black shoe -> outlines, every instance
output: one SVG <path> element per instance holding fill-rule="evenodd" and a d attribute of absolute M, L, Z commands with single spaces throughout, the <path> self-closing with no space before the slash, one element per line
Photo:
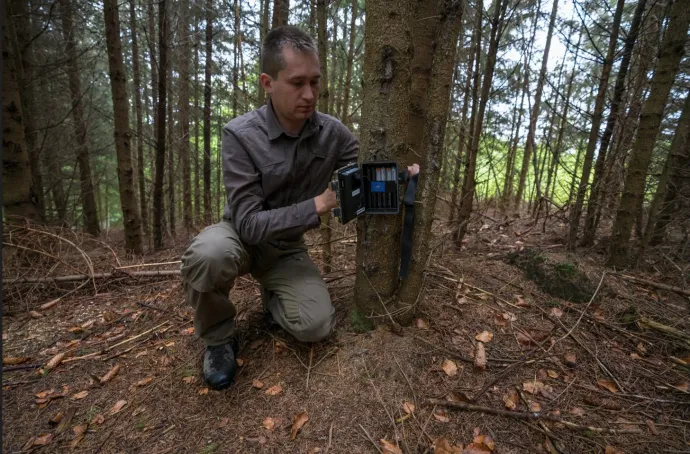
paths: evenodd
<path fill-rule="evenodd" d="M 208 346 L 205 350 L 203 368 L 204 378 L 210 387 L 216 390 L 224 389 L 228 387 L 233 383 L 236 372 L 235 351 L 233 342 L 216 346 Z"/>

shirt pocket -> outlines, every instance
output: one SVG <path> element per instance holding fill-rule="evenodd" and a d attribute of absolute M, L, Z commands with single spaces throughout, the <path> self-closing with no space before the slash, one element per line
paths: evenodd
<path fill-rule="evenodd" d="M 284 160 L 276 160 L 278 161 L 263 163 L 258 167 L 261 174 L 262 184 L 262 188 L 264 193 L 264 197 L 268 197 L 284 188 L 287 180 L 287 175 L 286 164 Z"/>

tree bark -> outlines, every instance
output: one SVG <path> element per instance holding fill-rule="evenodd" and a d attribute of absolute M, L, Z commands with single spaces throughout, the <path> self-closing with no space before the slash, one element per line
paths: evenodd
<path fill-rule="evenodd" d="M 534 103 L 530 118 L 529 128 L 524 150 L 519 182 L 514 204 L 515 208 L 519 208 L 524 192 L 526 179 L 529 167 L 529 162 L 535 146 L 536 125 L 539 116 L 541 104 L 541 99 L 543 92 L 543 88 L 546 76 L 548 59 L 555 21 L 558 9 L 558 0 L 553 0 L 553 4 L 542 62 L 536 90 Z"/>
<path fill-rule="evenodd" d="M 159 28 L 158 32 L 159 42 L 159 59 L 158 96 L 156 120 L 154 122 L 156 125 L 157 141 L 155 165 L 155 178 L 153 203 L 154 205 L 154 217 L 153 221 L 154 233 L 154 247 L 160 250 L 163 246 L 163 188 L 165 168 L 166 148 L 166 134 L 167 68 L 168 64 L 167 59 L 167 45 L 168 24 L 166 6 L 166 0 L 159 0 L 159 16 L 158 20 Z"/>
<path fill-rule="evenodd" d="M 280 26 L 288 24 L 289 16 L 289 0 L 274 0 L 274 4 L 272 24 L 272 30 Z"/>
<path fill-rule="evenodd" d="M 358 14 L 358 0 L 352 0 L 352 12 L 350 25 L 349 44 L 348 49 L 346 73 L 342 106 L 341 119 L 346 126 L 351 127 L 352 125 L 349 116 L 349 108 L 354 58 L 356 31 L 356 21 Z"/>
<path fill-rule="evenodd" d="M 73 16 L 71 0 L 59 0 L 62 11 L 62 30 L 65 42 L 65 53 L 68 60 L 67 72 L 72 102 L 72 112 L 77 149 L 76 153 L 80 176 L 80 185 L 83 210 L 82 214 L 86 230 L 90 234 L 95 236 L 100 233 L 100 228 L 94 191 L 87 139 L 87 126 L 84 117 L 84 108 L 82 102 L 82 95 L 79 68 L 77 62 L 76 43 L 73 26 Z"/>
<path fill-rule="evenodd" d="M 174 114 L 173 106 L 174 100 L 174 78 L 177 62 L 177 50 L 175 45 L 173 44 L 172 33 L 169 41 L 172 45 L 169 46 L 167 58 L 167 76 L 166 80 L 167 84 L 167 113 L 166 118 L 167 124 L 167 146 L 166 150 L 168 155 L 167 162 L 167 182 L 166 189 L 168 197 L 168 230 L 173 239 L 176 235 L 175 191 L 175 156 L 174 149 L 176 144 Z M 175 13 L 171 10 L 169 14 L 174 17 Z"/>
<path fill-rule="evenodd" d="M 269 22 L 270 0 L 263 0 L 262 12 L 261 21 L 261 33 L 260 37 L 261 41 L 261 45 L 259 47 L 259 65 L 261 65 L 263 54 L 263 50 L 262 45 L 269 31 Z M 259 107 L 266 103 L 266 94 L 261 84 L 258 80 L 258 101 Z M 312 8 L 316 0 L 310 0 Z M 260 70 L 261 73 L 261 67 Z"/>
<path fill-rule="evenodd" d="M 335 93 L 334 109 L 332 109 L 333 115 L 343 121 L 342 113 L 343 99 L 343 83 L 345 72 L 342 67 L 346 64 L 337 51 L 340 47 L 336 44 L 334 48 L 334 56 L 338 56 L 334 60 L 334 71 L 337 71 L 337 81 Z M 344 19 L 342 23 L 342 34 L 343 50 L 345 45 L 344 43 L 348 41 L 348 14 L 349 10 L 346 5 L 344 9 Z M 344 50 L 341 55 L 346 56 Z"/>
<path fill-rule="evenodd" d="M 204 148 L 204 159 L 203 163 L 204 183 L 204 219 L 206 225 L 210 225 L 212 221 L 211 182 L 211 152 L 210 148 L 211 132 L 211 91 L 212 59 L 213 17 L 212 11 L 213 5 L 213 0 L 206 0 L 206 20 L 205 43 L 205 71 L 204 94 L 204 107 L 203 114 L 204 128 L 203 132 Z"/>
<path fill-rule="evenodd" d="M 602 73 L 595 102 L 592 118 L 592 122 L 587 145 L 584 157 L 582 174 L 579 182 L 577 196 L 574 205 L 571 210 L 569 232 L 567 243 L 568 250 L 574 250 L 576 245 L 582 208 L 589 184 L 592 163 L 600 129 L 606 98 L 609 77 L 613 62 L 623 9 L 624 4 L 624 0 L 617 0 L 617 5 L 614 15 L 610 39 L 606 56 L 602 68 Z"/>
<path fill-rule="evenodd" d="M 194 225 L 196 226 L 201 220 L 202 190 L 201 192 L 202 171 L 200 163 L 201 157 L 201 151 L 199 143 L 201 118 L 199 117 L 200 109 L 199 70 L 200 72 L 199 56 L 201 44 L 199 39 L 195 42 L 194 59 L 194 122 L 195 136 L 194 177 Z M 199 36 L 199 28 L 198 21 L 196 21 L 195 30 L 195 36 Z"/>
<path fill-rule="evenodd" d="M 616 123 L 619 116 L 619 111 L 625 90 L 626 80 L 634 46 L 636 42 L 647 0 L 639 0 L 635 10 L 630 29 L 626 37 L 622 55 L 622 61 L 617 76 L 606 126 L 602 137 L 596 162 L 591 191 L 588 203 L 583 236 L 581 243 L 585 247 L 593 244 L 596 233 L 596 216 L 597 206 L 600 202 L 600 189 L 604 179 L 604 172 L 607 153 Z"/>
<path fill-rule="evenodd" d="M 690 23 L 690 10 L 683 1 L 676 1 L 671 8 L 668 26 L 661 47 L 661 52 L 655 73 L 653 77 L 649 96 L 645 102 L 641 115 L 637 136 L 633 145 L 621 199 L 614 224 L 610 254 L 607 264 L 612 267 L 623 268 L 629 265 L 629 242 L 633 225 L 635 221 L 635 208 L 644 194 L 646 176 L 665 106 L 682 57 Z"/>
<path fill-rule="evenodd" d="M 190 99 L 189 84 L 190 80 L 189 67 L 190 41 L 191 37 L 189 31 L 189 0 L 181 0 L 180 4 L 179 33 L 179 39 L 181 42 L 180 54 L 182 57 L 178 60 L 179 74 L 179 118 L 181 129 L 180 157 L 182 170 L 183 186 L 183 222 L 188 232 L 193 228 L 192 211 L 191 163 L 190 138 L 190 122 L 189 107 Z"/>
<path fill-rule="evenodd" d="M 152 99 L 153 125 L 154 131 L 158 130 L 157 124 L 158 104 L 159 97 L 158 90 L 158 76 L 159 70 L 158 63 L 156 59 L 157 52 L 156 45 L 156 40 L 155 15 L 154 4 L 157 2 L 153 0 L 147 2 L 148 37 L 151 75 Z"/>
<path fill-rule="evenodd" d="M 119 14 L 117 0 L 104 0 L 104 16 L 106 36 L 106 45 L 108 53 L 109 72 L 113 104 L 114 122 L 114 137 L 117 159 L 117 169 L 121 207 L 123 216 L 125 239 L 125 248 L 129 253 L 139 254 L 143 252 L 142 246 L 141 223 L 137 201 L 134 180 L 134 170 L 132 164 L 128 101 L 126 85 L 126 77 L 121 46 Z"/>
<path fill-rule="evenodd" d="M 2 161 L 3 213 L 5 217 L 18 216 L 35 221 L 39 221 L 39 214 L 36 203 L 37 199 L 32 192 L 32 177 L 25 136 L 24 120 L 18 79 L 16 67 L 17 57 L 12 46 L 12 41 L 9 35 L 10 25 L 9 8 L 5 7 L 3 18 L 3 59 L 2 82 L 2 123 L 3 127 L 2 140 L 3 144 Z"/>
<path fill-rule="evenodd" d="M 317 30 L 318 28 L 318 48 L 321 78 L 321 87 L 319 95 L 318 106 L 319 111 L 325 114 L 330 114 L 329 106 L 328 49 L 328 43 L 326 31 L 327 27 L 327 9 L 326 0 L 316 0 Z M 321 222 L 320 229 L 324 267 L 324 272 L 331 272 L 332 257 L 331 244 L 331 216 L 329 212 L 321 216 Z"/>
<path fill-rule="evenodd" d="M 402 160 L 407 154 L 407 141 L 410 95 L 410 68 L 413 54 L 409 23 L 414 9 L 415 0 L 404 0 L 396 3 L 395 14 L 391 14 L 391 4 L 383 0 L 370 0 L 367 4 L 367 19 L 365 23 L 365 41 L 363 101 L 360 140 L 360 161 L 379 160 L 398 160 L 400 167 L 404 164 Z M 401 225 L 399 216 L 362 216 L 357 223 L 358 238 L 356 258 L 357 268 L 355 287 L 355 302 L 362 314 L 385 313 L 389 310 L 383 307 L 380 298 L 385 302 L 394 296 L 397 286 L 400 258 L 400 243 Z"/>

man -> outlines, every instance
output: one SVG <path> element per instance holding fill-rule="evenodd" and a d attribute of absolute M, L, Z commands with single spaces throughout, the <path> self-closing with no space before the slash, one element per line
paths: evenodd
<path fill-rule="evenodd" d="M 295 27 L 283 26 L 270 31 L 263 44 L 261 84 L 270 97 L 267 105 L 232 120 L 224 128 L 222 138 L 223 171 L 227 200 L 222 221 L 205 229 L 193 241 L 182 257 L 182 279 L 188 300 L 195 312 L 194 321 L 195 332 L 206 344 L 203 368 L 205 380 L 213 389 L 222 389 L 231 385 L 235 375 L 235 308 L 227 299 L 236 276 L 249 273 L 260 283 L 264 308 L 282 328 L 299 340 L 309 342 L 321 341 L 331 333 L 334 322 L 334 311 L 327 288 L 302 239 L 303 233 L 320 225 L 320 216 L 337 206 L 335 193 L 327 187 L 334 169 L 357 160 L 358 143 L 353 134 L 335 118 L 315 111 L 320 85 L 320 68 L 318 55 L 313 39 Z"/>

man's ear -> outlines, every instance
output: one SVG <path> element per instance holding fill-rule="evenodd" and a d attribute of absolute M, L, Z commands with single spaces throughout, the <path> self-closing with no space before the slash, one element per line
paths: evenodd
<path fill-rule="evenodd" d="M 267 94 L 271 94 L 273 90 L 272 84 L 273 80 L 271 76 L 265 73 L 261 73 L 260 78 L 260 83 L 262 87 L 263 87 Z"/>

